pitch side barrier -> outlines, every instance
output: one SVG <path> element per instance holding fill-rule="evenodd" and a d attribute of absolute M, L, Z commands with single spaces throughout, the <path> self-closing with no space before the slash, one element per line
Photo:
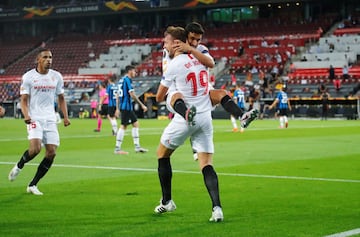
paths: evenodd
<path fill-rule="evenodd" d="M 357 119 L 358 119 L 360 115 L 360 97 L 353 97 L 351 98 L 330 98 L 328 102 L 329 106 L 328 117 L 331 118 Z M 289 116 L 294 117 L 294 118 L 299 117 L 320 118 L 322 113 L 322 100 L 319 98 L 291 98 L 290 103 L 292 107 L 292 111 L 289 112 Z M 263 109 L 265 107 L 264 113 L 270 117 L 275 114 L 275 110 L 270 111 L 266 109 L 273 101 L 273 99 L 261 99 L 260 104 Z"/>

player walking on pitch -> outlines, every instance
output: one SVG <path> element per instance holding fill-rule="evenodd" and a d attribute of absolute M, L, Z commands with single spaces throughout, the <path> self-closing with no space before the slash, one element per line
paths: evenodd
<path fill-rule="evenodd" d="M 29 147 L 24 153 L 20 159 L 10 172 L 8 176 L 10 181 L 14 181 L 26 163 L 35 158 L 40 152 L 43 143 L 46 150 L 44 158 L 39 165 L 34 177 L 27 187 L 27 192 L 36 195 L 44 195 L 38 188 L 37 185 L 41 178 L 43 178 L 52 165 L 56 154 L 56 149 L 60 144 L 60 140 L 57 126 L 54 105 L 56 95 L 58 99 L 58 104 L 64 116 L 63 122 L 65 127 L 71 124 L 68 117 L 67 106 L 64 95 L 64 84 L 62 75 L 51 68 L 52 62 L 52 52 L 48 49 L 42 48 L 37 55 L 37 63 L 36 68 L 25 73 L 22 78 L 22 82 L 20 90 L 21 100 L 21 108 L 28 131 Z"/>
<path fill-rule="evenodd" d="M 280 124 L 279 128 L 288 128 L 288 120 L 287 111 L 290 110 L 291 110 L 291 106 L 290 101 L 286 92 L 285 93 L 286 87 L 284 84 L 283 86 L 281 86 L 279 91 L 274 101 L 269 107 L 270 110 L 276 106 L 278 103 L 279 115 L 279 120 Z"/>
<path fill-rule="evenodd" d="M 116 109 L 115 116 L 118 117 L 121 113 L 121 125 L 117 132 L 116 136 L 116 140 L 114 153 L 121 155 L 127 155 L 129 152 L 121 150 L 122 143 L 125 135 L 125 131 L 128 125 L 132 123 L 132 134 L 133 140 L 135 147 L 135 152 L 143 153 L 148 152 L 148 149 L 143 148 L 140 146 L 139 127 L 139 123 L 133 107 L 133 100 L 139 104 L 144 112 L 146 112 L 147 108 L 140 100 L 135 93 L 132 84 L 132 80 L 136 75 L 136 70 L 134 66 L 129 65 L 125 67 L 126 75 L 119 80 L 118 84 L 118 88 L 116 100 Z"/>

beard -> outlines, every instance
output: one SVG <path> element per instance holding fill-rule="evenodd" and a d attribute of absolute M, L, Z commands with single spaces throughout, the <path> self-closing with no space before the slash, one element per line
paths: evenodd
<path fill-rule="evenodd" d="M 44 65 L 44 69 L 48 70 L 49 69 L 51 68 L 51 64 L 49 63 L 48 63 Z"/>

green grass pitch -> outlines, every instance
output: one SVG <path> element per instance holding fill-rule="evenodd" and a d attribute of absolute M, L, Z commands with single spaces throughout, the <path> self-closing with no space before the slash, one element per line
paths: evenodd
<path fill-rule="evenodd" d="M 157 172 L 156 150 L 161 133 L 168 121 L 155 120 L 140 120 L 140 141 L 142 146 L 151 150 L 145 154 L 135 154 L 129 126 L 122 148 L 130 152 L 128 156 L 113 155 L 115 139 L 111 134 L 109 121 L 103 120 L 103 130 L 99 133 L 93 133 L 97 121 L 73 119 L 70 127 L 59 126 L 61 141 L 54 164 L 49 173 L 37 184 L 44 196 L 35 196 L 26 193 L 26 187 L 34 175 L 37 165 L 43 158 L 44 152 L 27 164 L 14 182 L 9 182 L 7 178 L 9 171 L 28 146 L 25 124 L 22 120 L 0 119 L 0 236 L 72 236 L 76 237 L 141 236 L 155 237 L 162 236 L 251 237 L 255 236 L 274 237 L 319 237 L 360 228 L 360 121 L 334 120 L 325 121 L 309 120 L 289 120 L 289 129 L 278 129 L 278 120 L 257 120 L 243 133 L 233 133 L 230 120 L 214 120 L 214 138 L 215 146 L 214 165 L 219 177 L 221 198 L 225 220 L 221 223 L 209 223 L 211 204 L 197 162 L 193 161 L 188 141 L 175 152 L 172 158 L 173 176 L 173 198 L 177 206 L 176 212 L 157 215 L 152 212 L 158 203 L 161 195 Z"/>

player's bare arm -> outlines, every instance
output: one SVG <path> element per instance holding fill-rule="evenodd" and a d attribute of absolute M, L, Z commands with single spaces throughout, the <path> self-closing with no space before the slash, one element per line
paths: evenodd
<path fill-rule="evenodd" d="M 131 92 L 130 93 L 130 94 L 134 101 L 138 103 L 141 107 L 144 112 L 145 112 L 147 111 L 147 107 L 143 104 L 133 91 Z"/>
<path fill-rule="evenodd" d="M 278 101 L 277 97 L 275 100 L 269 107 L 270 110 L 275 107 L 278 102 Z"/>
<path fill-rule="evenodd" d="M 156 101 L 159 102 L 165 101 L 166 95 L 168 91 L 168 87 L 164 87 L 166 86 L 160 84 L 158 88 L 158 90 L 156 96 Z"/>
<path fill-rule="evenodd" d="M 198 50 L 194 47 L 187 43 L 182 42 L 178 40 L 174 40 L 174 43 L 173 48 L 182 52 L 184 52 L 191 53 L 195 58 L 199 60 L 200 63 L 209 68 L 213 68 L 215 65 L 214 60 L 210 57 L 204 54 Z"/>
<path fill-rule="evenodd" d="M 119 106 L 119 96 L 116 96 L 116 102 L 115 117 L 118 118 L 119 118 L 120 113 Z"/>
<path fill-rule="evenodd" d="M 22 94 L 24 95 L 21 95 L 21 110 L 24 116 L 24 121 L 26 124 L 30 124 L 31 123 L 31 119 L 29 115 L 28 102 L 28 98 L 30 97 L 26 94 Z"/>
<path fill-rule="evenodd" d="M 65 99 L 64 94 L 60 94 L 59 96 L 58 94 L 58 98 L 59 106 L 63 114 L 64 118 L 64 126 L 68 126 L 70 125 L 70 121 L 68 115 L 67 104 Z"/>

